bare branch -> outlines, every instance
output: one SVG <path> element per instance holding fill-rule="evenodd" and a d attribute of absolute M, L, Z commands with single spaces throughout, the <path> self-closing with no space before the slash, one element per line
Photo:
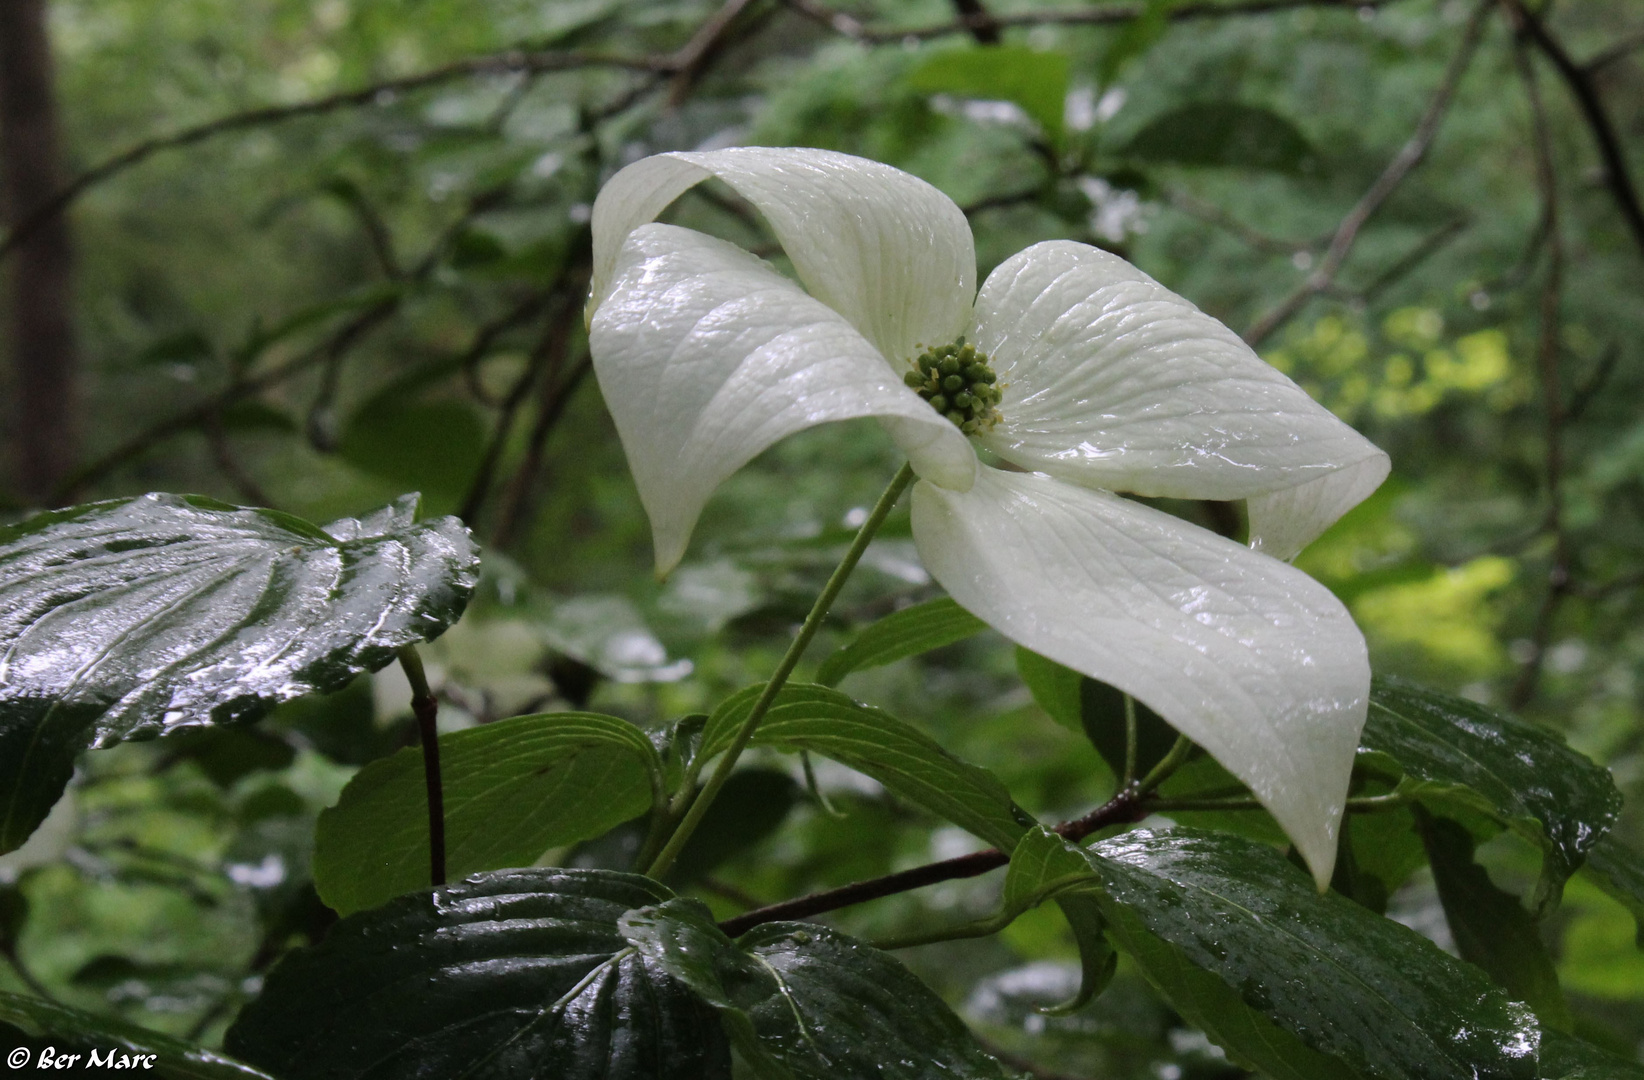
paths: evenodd
<path fill-rule="evenodd" d="M 1269 236 L 1247 225 L 1219 207 L 1181 188 L 1172 188 L 1165 193 L 1166 201 L 1174 208 L 1205 223 L 1216 226 L 1228 232 L 1252 248 L 1265 253 L 1292 257 L 1299 254 L 1309 253 L 1329 242 L 1330 236 L 1304 241 L 1294 241 Z"/>
<path fill-rule="evenodd" d="M 978 29 L 1003 29 L 1048 25 L 1085 26 L 1115 25 L 1134 21 L 1147 9 L 1141 2 L 1104 4 L 1094 7 L 996 14 L 986 12 L 962 14 L 952 21 L 919 27 L 873 27 L 818 0 L 784 0 L 789 8 L 848 38 L 870 44 L 908 40 L 925 40 L 955 34 L 975 34 Z M 1379 8 L 1395 0 L 1251 0 L 1245 3 L 1195 2 L 1173 7 L 1167 17 L 1172 21 L 1260 15 L 1305 8 L 1331 8 L 1350 11 Z"/>
<path fill-rule="evenodd" d="M 1544 484 L 1548 503 L 1544 527 L 1553 534 L 1553 551 L 1548 573 L 1548 586 L 1533 627 L 1531 639 L 1532 650 L 1507 697 L 1510 708 L 1521 708 L 1534 697 L 1559 610 L 1570 593 L 1572 576 L 1570 543 L 1565 527 L 1563 489 L 1565 412 L 1560 360 L 1560 315 L 1563 279 L 1563 246 L 1560 234 L 1557 180 L 1550 127 L 1534 69 L 1521 40 L 1515 43 L 1514 58 L 1531 109 L 1537 182 L 1544 202 L 1544 217 L 1548 224 L 1549 264 L 1540 299 L 1540 337 L 1537 356 L 1545 423 Z"/>
<path fill-rule="evenodd" d="M 1644 47 L 1644 30 L 1639 30 L 1623 38 L 1609 47 L 1596 54 L 1581 65 L 1582 70 L 1589 75 L 1595 74 L 1611 64 Z"/>
<path fill-rule="evenodd" d="M 1518 0 L 1499 0 L 1513 19 L 1521 35 L 1526 36 L 1553 65 L 1576 100 L 1579 109 L 1595 140 L 1604 169 L 1605 182 L 1642 253 L 1644 253 L 1644 210 L 1630 176 L 1618 136 L 1593 83 L 1590 71 L 1575 62 L 1541 20 Z"/>
<path fill-rule="evenodd" d="M 952 5 L 976 42 L 982 45 L 998 45 L 1001 40 L 1001 31 L 999 25 L 980 0 L 952 0 Z"/>
<path fill-rule="evenodd" d="M 1353 247 L 1362 228 L 1427 154 L 1480 42 L 1494 0 L 1482 0 L 1466 25 L 1461 41 L 1439 85 L 1410 138 L 1356 204 L 1341 221 L 1317 269 L 1285 299 L 1254 321 L 1242 336 L 1254 348 L 1297 314 L 1310 299 L 1328 289 L 1334 282 Z"/>
<path fill-rule="evenodd" d="M 726 0 L 719 10 L 701 25 L 688 42 L 673 55 L 671 65 L 674 69 L 669 91 L 668 102 L 671 107 L 676 107 L 684 102 L 698 78 L 716 52 L 722 48 L 732 25 L 753 0 Z"/>

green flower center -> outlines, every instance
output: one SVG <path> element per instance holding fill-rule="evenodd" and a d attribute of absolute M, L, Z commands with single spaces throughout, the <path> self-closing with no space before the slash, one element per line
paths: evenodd
<path fill-rule="evenodd" d="M 1001 399 L 996 374 L 990 366 L 989 359 L 961 336 L 955 343 L 928 349 L 914 360 L 915 369 L 904 374 L 904 382 L 967 435 L 989 430 L 1002 419 L 997 407 Z"/>

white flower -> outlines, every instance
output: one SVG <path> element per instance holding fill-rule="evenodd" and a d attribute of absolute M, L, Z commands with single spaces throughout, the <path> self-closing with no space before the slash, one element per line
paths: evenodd
<path fill-rule="evenodd" d="M 926 182 L 880 163 L 820 150 L 746 148 L 653 156 L 619 171 L 593 206 L 594 275 L 589 311 L 592 360 L 652 524 L 659 572 L 677 565 L 704 504 L 723 480 L 782 437 L 829 420 L 877 416 L 921 477 L 912 494 L 913 535 L 924 564 L 955 600 L 1017 643 L 1127 692 L 1157 711 L 1247 785 L 1293 839 L 1323 888 L 1331 873 L 1347 784 L 1367 706 L 1369 673 L 1363 640 L 1343 606 L 1323 587 L 1285 562 L 1382 481 L 1388 458 L 1261 360 L 1228 329 L 1116 256 L 1072 241 L 1038 243 L 1001 264 L 976 293 L 973 238 L 960 208 Z M 964 336 L 990 360 L 1002 393 L 996 423 L 969 437 L 903 381 L 918 355 Z M 689 187 L 713 176 L 727 184 L 765 215 L 805 289 L 731 243 L 652 220 Z M 1114 493 L 1248 502 L 1254 551 Z M 1008 472 L 980 464 L 970 438 L 1031 472 Z"/>

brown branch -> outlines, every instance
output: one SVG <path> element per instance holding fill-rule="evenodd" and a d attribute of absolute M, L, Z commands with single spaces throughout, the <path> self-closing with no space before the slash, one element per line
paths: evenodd
<path fill-rule="evenodd" d="M 1518 0 L 1500 0 L 1521 36 L 1527 37 L 1554 66 L 1570 91 L 1595 141 L 1603 166 L 1605 182 L 1640 250 L 1644 254 L 1644 210 L 1630 176 L 1618 136 L 1594 85 L 1590 70 L 1577 63 L 1535 14 L 1531 12 Z"/>
<path fill-rule="evenodd" d="M 1293 257 L 1300 254 L 1309 254 L 1329 241 L 1331 236 L 1305 241 L 1293 241 L 1269 236 L 1247 225 L 1216 205 L 1204 200 L 1181 188 L 1174 188 L 1166 191 L 1165 200 L 1175 209 L 1208 224 L 1221 228 L 1254 249 L 1265 253 Z"/>
<path fill-rule="evenodd" d="M 997 14 L 963 14 L 952 21 L 918 27 L 873 27 L 818 0 L 784 0 L 789 8 L 845 37 L 868 44 L 928 39 L 959 33 L 974 35 L 978 28 L 993 27 L 999 30 L 1045 25 L 1092 26 L 1123 24 L 1142 17 L 1147 4 L 1139 2 L 1105 4 L 1095 7 Z M 1187 3 L 1171 8 L 1167 17 L 1172 21 L 1261 15 L 1307 8 L 1331 8 L 1348 11 L 1380 8 L 1395 0 L 1256 0 L 1238 4 L 1205 2 Z"/>
<path fill-rule="evenodd" d="M 1345 289 L 1333 287 L 1330 292 L 1369 303 L 1458 236 L 1470 225 L 1470 219 L 1463 214 L 1435 230 L 1415 245 L 1409 252 L 1397 259 L 1361 289 Z"/>
<path fill-rule="evenodd" d="M 1545 418 L 1544 480 L 1548 503 L 1544 528 L 1553 533 L 1553 552 L 1548 574 L 1548 587 L 1532 629 L 1532 651 L 1508 695 L 1508 705 L 1517 710 L 1529 702 L 1536 691 L 1559 610 L 1571 589 L 1571 551 L 1565 526 L 1563 492 L 1565 412 L 1560 360 L 1560 314 L 1563 278 L 1563 245 L 1560 237 L 1557 180 L 1550 127 L 1534 70 L 1521 39 L 1515 43 L 1514 58 L 1531 109 L 1537 182 L 1544 202 L 1544 216 L 1548 223 L 1549 265 L 1540 300 L 1540 337 L 1537 356 Z"/>
<path fill-rule="evenodd" d="M 233 454 L 222 421 L 221 409 L 206 416 L 202 425 L 217 468 L 249 505 L 274 509 L 274 505 L 254 478 L 247 472 Z"/>
<path fill-rule="evenodd" d="M 982 45 L 998 45 L 1001 40 L 1001 29 L 998 23 L 980 0 L 952 0 L 952 5 L 975 41 Z"/>
<path fill-rule="evenodd" d="M 769 905 L 720 922 L 720 929 L 733 938 L 760 924 L 780 920 L 800 919 L 946 881 L 978 876 L 1009 864 L 1010 855 L 996 847 Z M 1146 814 L 1146 793 L 1133 784 L 1085 816 L 1056 825 L 1053 832 L 1074 843 L 1109 825 L 1138 821 Z"/>
<path fill-rule="evenodd" d="M 559 307 L 550 314 L 548 325 L 529 354 L 526 366 L 499 404 L 495 430 L 485 450 L 457 516 L 472 527 L 490 494 L 496 471 L 519 410 L 540 375 L 552 379 L 553 361 L 563 354 L 567 306 L 575 309 L 580 293 L 571 293 L 568 298 L 564 290 L 555 289 Z M 476 358 L 489 350 L 489 341 L 482 345 L 476 340 L 477 351 L 471 349 L 469 355 Z M 533 310 L 540 308 L 541 302 L 534 299 L 531 304 Z"/>
<path fill-rule="evenodd" d="M 1585 73 L 1590 76 L 1595 74 L 1607 66 L 1644 47 L 1644 29 L 1624 37 L 1619 41 L 1591 57 L 1580 66 Z"/>
<path fill-rule="evenodd" d="M 753 0 L 727 0 L 724 4 L 700 26 L 686 44 L 673 54 L 673 71 L 668 98 L 669 108 L 676 108 L 684 102 L 696 82 L 714 57 L 723 47 L 731 26 Z"/>
<path fill-rule="evenodd" d="M 1439 85 L 1409 139 L 1356 204 L 1341 221 L 1316 270 L 1284 300 L 1254 321 L 1242 336 L 1254 348 L 1297 314 L 1311 299 L 1331 287 L 1351 251 L 1362 228 L 1425 157 L 1432 144 L 1481 39 L 1494 0 L 1484 0 L 1475 9 L 1463 33 L 1461 41 Z"/>

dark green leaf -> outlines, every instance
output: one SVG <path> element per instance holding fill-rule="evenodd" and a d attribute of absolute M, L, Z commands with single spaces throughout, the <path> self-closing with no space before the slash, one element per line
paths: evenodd
<path fill-rule="evenodd" d="M 673 899 L 670 890 L 647 877 L 603 871 L 534 869 L 475 875 L 460 883 L 401 898 L 338 922 L 321 944 L 289 955 L 270 972 L 262 995 L 246 1008 L 225 1037 L 230 1051 L 289 1080 L 391 1080 L 461 1076 L 475 1080 L 537 1076 L 579 1080 L 632 1076 L 658 1080 L 729 1080 L 728 1048 L 716 1014 L 656 960 L 625 941 L 617 922 L 628 911 Z"/>
<path fill-rule="evenodd" d="M 1018 672 L 1040 706 L 1059 723 L 1086 736 L 1102 756 L 1116 777 L 1123 775 L 1126 737 L 1125 694 L 1114 688 L 1019 646 L 1016 651 Z M 1179 733 L 1144 703 L 1135 702 L 1138 734 L 1137 774 L 1143 775 L 1168 754 Z"/>
<path fill-rule="evenodd" d="M 947 1080 L 951 1078 L 1002 1078 L 1014 1075 L 980 1049 L 963 1024 L 935 994 L 889 955 L 815 924 L 774 923 L 755 928 L 734 944 L 715 927 L 705 907 L 695 901 L 681 900 L 630 913 L 621 920 L 625 934 L 640 953 L 678 978 L 724 1014 L 740 1051 L 763 1077 L 799 1080 L 837 1080 L 868 1076 L 884 1080 Z"/>
<path fill-rule="evenodd" d="M 400 488 L 418 488 L 437 509 L 454 508 L 467 490 L 483 456 L 486 438 L 484 424 L 471 406 L 458 400 L 407 401 L 402 393 L 381 396 L 361 409 L 349 421 L 338 444 L 338 453 L 345 461 Z"/>
<path fill-rule="evenodd" d="M 0 992 L 0 1021 L 22 1031 L 34 1056 L 29 1073 L 38 1075 L 39 1052 L 49 1045 L 55 1054 L 80 1054 L 78 1065 L 87 1066 L 94 1050 L 99 1056 L 99 1067 L 111 1052 L 117 1057 L 142 1058 L 153 1061 L 151 1067 L 141 1064 L 124 1066 L 164 1080 L 271 1080 L 266 1073 L 221 1054 L 124 1022 L 94 1015 L 29 996 Z M 76 1069 L 70 1075 L 84 1075 Z"/>
<path fill-rule="evenodd" d="M 942 597 L 895 612 L 871 624 L 852 641 L 828 657 L 817 672 L 816 683 L 833 688 L 851 671 L 884 665 L 958 642 L 986 629 L 986 624 L 950 599 Z"/>
<path fill-rule="evenodd" d="M 1622 800 L 1608 771 L 1567 746 L 1557 733 L 1473 702 L 1385 677 L 1373 682 L 1368 719 L 1361 740 L 1359 766 L 1401 780 L 1398 789 L 1413 796 L 1437 815 L 1455 817 L 1457 811 L 1483 813 L 1541 845 L 1546 853 L 1542 884 L 1534 906 L 1541 908 L 1616 819 Z"/>
<path fill-rule="evenodd" d="M 993 46 L 943 51 L 932 56 L 909 74 L 909 83 L 915 90 L 949 93 L 972 98 L 1009 101 L 1018 105 L 1054 141 L 1061 135 L 1069 67 L 1067 56 L 1057 52 L 1044 52 L 1020 46 Z"/>
<path fill-rule="evenodd" d="M 1568 1032 L 1574 1021 L 1537 924 L 1516 897 L 1496 887 L 1483 867 L 1474 862 L 1474 839 L 1463 826 L 1443 818 L 1434 818 L 1418 808 L 1417 816 L 1439 897 L 1460 956 L 1486 971 L 1503 989 L 1535 1009 L 1544 1025 Z"/>
<path fill-rule="evenodd" d="M 53 511 L 0 531 L 0 648 L 9 659 L 0 684 L 0 851 L 18 847 L 59 797 L 79 750 L 201 726 L 255 719 L 283 700 L 340 688 L 357 674 L 389 664 L 399 647 L 435 637 L 459 617 L 475 584 L 478 562 L 473 542 L 456 518 L 415 523 L 416 499 L 411 495 L 362 519 L 343 519 L 323 529 L 281 512 L 237 508 L 199 497 L 155 494 Z"/>
<path fill-rule="evenodd" d="M 1593 881 L 1630 911 L 1638 925 L 1637 945 L 1644 950 L 1644 858 L 1612 836 L 1607 835 L 1588 850 L 1586 868 Z"/>
<path fill-rule="evenodd" d="M 1234 167 L 1292 173 L 1307 172 L 1317 168 L 1317 158 L 1305 137 L 1289 120 L 1265 108 L 1233 102 L 1201 102 L 1180 106 L 1149 121 L 1118 153 L 1135 161 L 1202 167 Z"/>
<path fill-rule="evenodd" d="M 1572 1036 L 1553 1031 L 1544 1034 L 1541 1048 L 1539 1080 L 1644 1080 L 1644 1067 Z"/>
<path fill-rule="evenodd" d="M 595 837 L 648 809 L 661 782 L 661 765 L 650 739 L 629 721 L 593 713 L 562 713 L 517 717 L 445 735 L 440 740 L 445 807 L 447 868 L 452 877 L 533 863 L 549 848 Z M 425 778 L 420 748 L 412 747 L 365 766 L 346 787 L 337 805 L 321 813 L 317 829 L 313 872 L 321 897 L 341 914 L 350 914 L 428 885 L 428 839 Z"/>
<path fill-rule="evenodd" d="M 1169 27 L 1169 11 L 1176 0 L 1147 0 L 1139 17 L 1127 21 L 1115 31 L 1099 62 L 1097 77 L 1098 85 L 1105 88 L 1112 85 L 1117 76 L 1130 61 L 1145 53 L 1162 37 Z"/>
<path fill-rule="evenodd" d="M 1100 906 L 1094 896 L 1066 888 L 1074 881 L 1094 882 L 1085 855 L 1065 840 L 1041 826 L 1029 831 L 1013 849 L 1004 888 L 1003 905 L 1014 917 L 1053 894 L 1074 934 L 1081 958 L 1081 985 L 1076 997 L 1052 1010 L 1059 1013 L 1075 1011 L 1098 994 L 1112 978 L 1118 958 L 1106 938 Z"/>
<path fill-rule="evenodd" d="M 670 884 L 679 887 L 702 878 L 727 860 L 750 848 L 776 831 L 800 798 L 801 787 L 786 772 L 765 768 L 739 768 L 728 780 L 681 852 L 667 878 Z"/>
<path fill-rule="evenodd" d="M 1085 677 L 1080 673 L 1018 645 L 1015 651 L 1017 670 L 1034 699 L 1047 714 L 1060 725 L 1076 732 L 1083 732 L 1080 683 Z"/>
<path fill-rule="evenodd" d="M 1001 782 L 986 770 L 953 757 L 930 737 L 884 711 L 857 703 L 837 690 L 810 684 L 790 683 L 780 692 L 753 739 L 753 744 L 791 752 L 807 750 L 842 763 L 880 782 L 892 792 L 1002 848 L 1010 849 L 1033 820 L 1015 805 Z M 700 753 L 706 759 L 724 751 L 763 690 L 762 684 L 745 688 L 724 701 L 709 718 L 704 730 Z"/>
<path fill-rule="evenodd" d="M 1179 1009 L 1236 1056 L 1279 1076 L 1352 1075 L 1421 1080 L 1534 1077 L 1539 1030 L 1528 1009 L 1511 1001 L 1478 970 L 1457 961 L 1414 932 L 1331 892 L 1320 896 L 1306 876 L 1271 848 L 1224 834 L 1181 829 L 1168 832 L 1136 831 L 1096 844 L 1088 853 L 1105 895 L 1104 911 L 1120 948 L 1132 955 Z M 1274 1060 L 1261 1035 L 1276 1026 L 1314 1053 L 1336 1059 L 1348 1068 L 1326 1071 L 1317 1059 L 1308 1064 L 1289 1050 Z M 1253 1024 L 1250 1012 L 1266 1017 L 1270 1025 Z"/>
<path fill-rule="evenodd" d="M 25 893 L 12 882 L 0 883 L 0 954 L 9 955 L 15 947 L 29 914 L 29 903 Z"/>

